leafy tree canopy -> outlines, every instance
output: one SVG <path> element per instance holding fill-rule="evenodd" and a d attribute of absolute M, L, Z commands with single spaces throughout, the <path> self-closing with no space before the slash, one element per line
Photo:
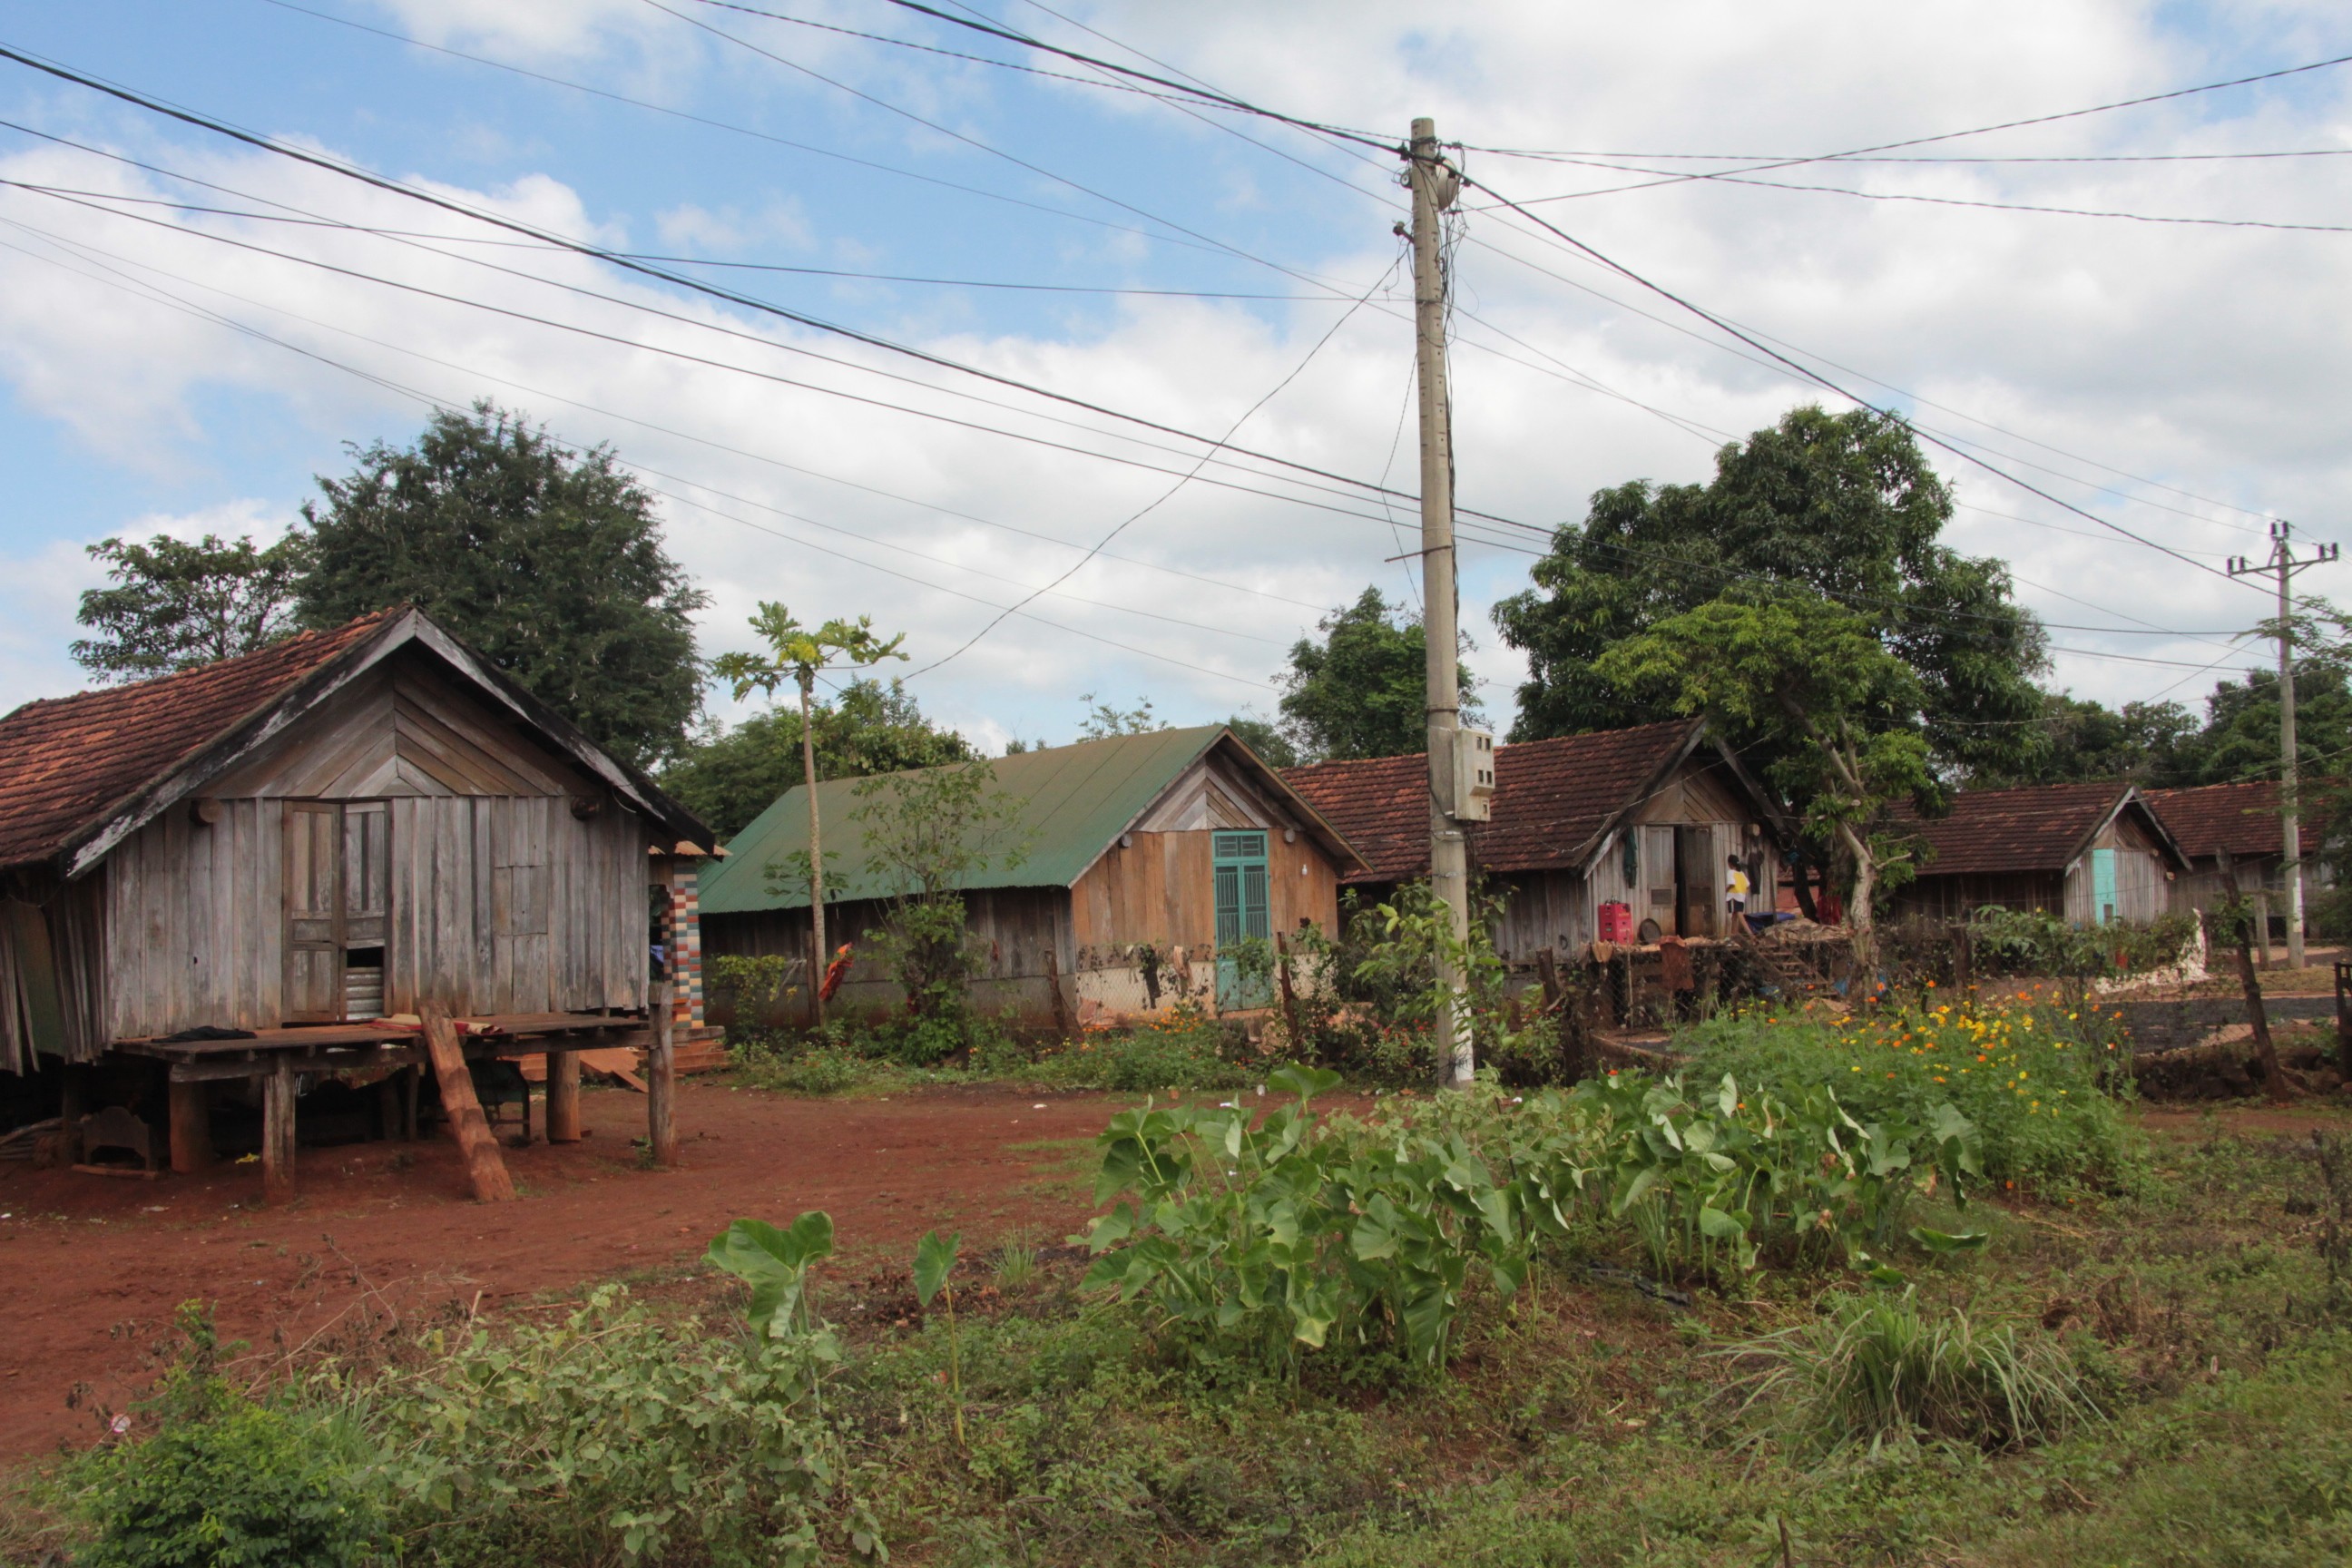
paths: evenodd
<path fill-rule="evenodd" d="M 1263 719 L 1236 714 L 1226 720 L 1226 727 L 1264 763 L 1277 769 L 1297 766 L 1301 759 L 1294 743 L 1276 725 Z"/>
<path fill-rule="evenodd" d="M 1282 677 L 1281 727 L 1300 759 L 1309 761 L 1349 760 L 1409 754 L 1427 750 L 1426 645 L 1421 622 L 1387 603 L 1378 589 L 1369 586 L 1352 605 L 1318 622 L 1321 639 L 1302 638 L 1292 647 L 1289 671 Z M 1479 721 L 1473 674 L 1465 664 L 1458 674 L 1465 722 Z"/>
<path fill-rule="evenodd" d="M 1835 847 L 1854 888 L 1850 908 L 1859 943 L 1866 944 L 1875 891 L 1894 887 L 1909 869 L 1907 844 L 1874 830 L 1886 806 L 1904 798 L 1933 799 L 1937 792 L 1927 742 L 1916 721 L 1927 691 L 1911 666 L 1886 648 L 1870 621 L 1817 595 L 1792 588 L 1742 588 L 1664 620 L 1609 650 L 1594 666 L 1600 679 L 1681 714 L 1704 715 L 1726 731 L 1778 731 L 1788 740 L 1773 765 L 1773 780 L 1790 797 L 1806 802 L 1807 828 Z"/>
<path fill-rule="evenodd" d="M 1608 650 L 1739 587 L 1795 589 L 1824 600 L 1909 669 L 1919 694 L 1913 722 L 1939 765 L 1958 769 L 2018 765 L 2043 700 L 2032 678 L 2045 663 L 2045 637 L 2034 616 L 2012 601 L 2007 568 L 1995 559 L 1966 557 L 1938 542 L 1954 509 L 1951 495 L 1901 421 L 1860 409 L 1837 416 L 1809 405 L 1717 453 L 1716 477 L 1704 486 L 1633 482 L 1595 494 L 1585 523 L 1562 529 L 1532 572 L 1535 586 L 1500 603 L 1495 616 L 1505 640 L 1529 658 L 1512 739 L 1528 740 L 1619 727 L 1666 717 L 1675 700 L 1664 688 L 1630 689 L 1599 668 Z M 1736 729 L 1726 737 L 1768 765 L 1786 750 L 1776 725 Z"/>
<path fill-rule="evenodd" d="M 437 413 L 413 447 L 352 447 L 358 468 L 343 479 L 320 479 L 324 502 L 305 504 L 316 563 L 299 587 L 299 613 L 306 625 L 326 627 L 398 602 L 415 604 L 599 743 L 642 764 L 676 753 L 699 705 L 700 674 L 690 616 L 708 601 L 666 551 L 649 493 L 622 471 L 608 447 L 573 452 L 518 416 L 482 402 L 468 416 Z"/>
<path fill-rule="evenodd" d="M 793 708 L 775 708 L 751 717 L 730 730 L 712 722 L 660 773 L 662 786 L 725 837 L 730 837 L 803 777 L 800 713 Z M 876 774 L 972 760 L 978 753 L 959 733 L 937 727 L 921 713 L 914 697 L 898 685 L 859 679 L 845 689 L 836 701 L 814 707 L 812 727 L 818 778 L 822 780 Z"/>
<path fill-rule="evenodd" d="M 229 542 L 209 533 L 193 544 L 159 534 L 142 544 L 113 537 L 89 547 L 89 554 L 106 564 L 110 586 L 84 591 L 76 619 L 97 635 L 70 645 L 75 659 L 102 681 L 133 681 L 257 650 L 294 633 L 296 584 L 309 562 L 309 541 L 298 531 L 264 549 L 247 536 Z"/>
<path fill-rule="evenodd" d="M 2063 692 L 2045 692 L 2042 720 L 2024 755 L 1967 771 L 1966 787 L 1989 788 L 2127 779 L 2154 786 L 2178 782 L 2200 735 L 2200 722 L 2186 705 L 2172 701 L 2132 701 L 2116 710 Z"/>

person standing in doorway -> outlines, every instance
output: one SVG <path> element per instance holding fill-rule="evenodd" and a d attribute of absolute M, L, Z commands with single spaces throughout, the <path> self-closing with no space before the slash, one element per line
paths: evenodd
<path fill-rule="evenodd" d="M 1750 880 L 1738 858 L 1735 856 L 1728 858 L 1726 881 L 1726 901 L 1728 916 L 1735 929 L 1744 917 L 1744 908 L 1750 890 Z"/>

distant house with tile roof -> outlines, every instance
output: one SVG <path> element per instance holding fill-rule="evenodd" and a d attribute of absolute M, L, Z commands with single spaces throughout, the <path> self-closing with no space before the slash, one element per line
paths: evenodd
<path fill-rule="evenodd" d="M 93 1062 L 121 1044 L 189 1031 L 355 1023 L 437 1002 L 461 1016 L 641 1010 L 649 999 L 649 892 L 714 846 L 707 827 L 629 764 L 611 756 L 415 608 L 395 608 L 163 678 L 26 704 L 0 719 L 0 1070 L 34 1072 L 45 1058 Z"/>
<path fill-rule="evenodd" d="M 1526 959 L 1546 947 L 1565 954 L 1593 942 L 1602 930 L 1604 906 L 1622 905 L 1636 937 L 1725 935 L 1727 861 L 1738 858 L 1751 882 L 1747 907 L 1757 913 L 1775 908 L 1783 840 L 1783 811 L 1698 720 L 1689 720 L 1499 746 L 1490 821 L 1469 825 L 1471 862 L 1487 888 L 1505 899 L 1495 939 L 1505 957 Z M 1330 821 L 1366 860 L 1345 882 L 1372 899 L 1428 872 L 1430 809 L 1425 753 L 1314 764 L 1285 771 L 1288 783 Z"/>
<path fill-rule="evenodd" d="M 2051 912 L 2076 924 L 2144 923 L 2172 908 L 2172 882 L 2189 867 L 2180 845 L 2141 792 L 2126 783 L 2089 783 L 1958 792 L 1947 815 L 1927 817 L 1906 804 L 1893 813 L 1890 830 L 1907 835 L 1918 848 L 1918 875 L 1893 895 L 1895 918 L 1960 919 L 1985 905 Z"/>
<path fill-rule="evenodd" d="M 1187 999 L 1212 1009 L 1247 1010 L 1271 999 L 1234 963 L 1237 944 L 1311 925 L 1335 930 L 1339 879 L 1360 868 L 1355 850 L 1309 803 L 1223 726 L 1204 726 L 1096 740 L 1010 755 L 987 763 L 1002 810 L 976 847 L 981 865 L 961 885 L 974 945 L 986 953 L 972 994 L 982 1011 L 1011 1009 L 1021 1023 L 1053 1027 L 1087 1016 L 1144 1014 Z M 806 959 L 812 936 L 807 884 L 790 868 L 809 849 L 807 790 L 794 786 L 729 843 L 730 858 L 701 884 L 701 927 L 709 953 Z M 898 775 L 821 782 L 816 787 L 825 849 L 828 945 L 850 942 L 854 955 L 835 1004 L 854 1011 L 895 1008 L 901 999 L 885 966 L 866 956 L 900 887 L 866 842 L 860 815 Z"/>
<path fill-rule="evenodd" d="M 2179 910 L 2205 910 L 2222 895 L 2220 858 L 2227 850 L 2241 892 L 2283 894 L 2286 887 L 2286 863 L 2278 783 L 2266 780 L 2145 791 L 2143 795 L 2174 837 L 2188 862 L 2188 870 L 2172 884 L 2172 907 Z M 2306 891 L 2325 881 L 2324 869 L 2315 859 L 2323 827 L 2306 803 L 2301 817 L 2298 837 Z M 2273 921 L 2285 920 L 2285 904 L 2273 900 Z"/>

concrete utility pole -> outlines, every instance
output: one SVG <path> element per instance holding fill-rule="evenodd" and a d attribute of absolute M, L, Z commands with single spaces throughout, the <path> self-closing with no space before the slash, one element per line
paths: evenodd
<path fill-rule="evenodd" d="M 2281 716 L 2283 842 L 2288 909 L 2286 921 L 2289 968 L 2299 970 L 2305 966 L 2304 912 L 2304 878 L 2299 838 L 2299 763 L 2297 750 L 2290 584 L 2294 573 L 2311 565 L 2336 560 L 2341 551 L 2337 545 L 2323 543 L 2311 555 L 2298 562 L 2291 547 L 2292 523 L 2282 521 L 2270 525 L 2273 543 L 2271 557 L 2260 563 L 2241 556 L 2229 561 L 2230 575 L 2274 575 L 2276 583 L 2278 663 Z M 2267 954 L 2268 933 L 2261 935 Z"/>
<path fill-rule="evenodd" d="M 1406 180 L 1412 193 L 1420 449 L 1428 761 L 1431 793 L 1431 874 L 1433 891 L 1447 911 L 1455 946 L 1466 943 L 1469 929 L 1467 846 L 1455 802 L 1459 748 L 1458 608 L 1454 528 L 1452 447 L 1444 341 L 1446 289 L 1439 215 L 1457 197 L 1460 180 L 1443 160 L 1431 118 L 1412 121 Z M 1466 1084 L 1475 1075 L 1475 1053 L 1466 1005 L 1466 977 L 1451 957 L 1441 960 L 1441 979 L 1453 998 L 1435 1018 L 1434 1039 L 1441 1083 Z"/>

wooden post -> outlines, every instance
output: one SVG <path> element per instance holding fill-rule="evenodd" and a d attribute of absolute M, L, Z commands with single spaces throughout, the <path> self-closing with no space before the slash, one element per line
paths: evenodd
<path fill-rule="evenodd" d="M 2252 895 L 2260 967 L 2266 969 L 2273 966 L 2270 931 L 2270 903 L 2267 890 L 2257 890 Z"/>
<path fill-rule="evenodd" d="M 578 1054 L 572 1050 L 551 1052 L 547 1058 L 546 1088 L 546 1127 L 550 1143 L 569 1143 L 582 1141 L 580 1094 L 581 1070 Z"/>
<path fill-rule="evenodd" d="M 1972 933 L 1966 921 L 1953 923 L 1948 928 L 1952 949 L 1954 989 L 1962 999 L 1973 994 L 1974 984 L 1972 952 Z"/>
<path fill-rule="evenodd" d="M 1543 947 L 1536 952 L 1536 963 L 1547 1013 L 1558 1013 L 1560 1004 L 1560 989 L 1555 952 L 1551 947 Z"/>
<path fill-rule="evenodd" d="M 193 1174 L 211 1166 L 215 1157 L 210 1127 L 210 1084 L 203 1081 L 184 1082 L 173 1079 L 167 1084 L 171 1168 L 175 1173 Z"/>
<path fill-rule="evenodd" d="M 264 1203 L 273 1206 L 289 1201 L 294 1194 L 296 1137 L 295 1132 L 296 1082 L 291 1057 L 282 1052 L 275 1056 L 270 1072 L 263 1080 L 263 1131 L 261 1153 Z"/>
<path fill-rule="evenodd" d="M 414 1142 L 418 1141 L 420 1134 L 419 1105 L 423 1071 L 420 1066 L 412 1065 L 402 1069 L 398 1076 L 401 1086 L 401 1117 L 399 1136 L 405 1142 Z"/>
<path fill-rule="evenodd" d="M 1286 933 L 1277 931 L 1274 935 L 1277 957 L 1277 977 L 1280 1001 L 1290 1047 L 1294 1053 L 1303 1051 L 1305 1045 L 1300 1027 Z"/>
<path fill-rule="evenodd" d="M 674 1167 L 677 1163 L 677 1136 L 675 1122 L 676 1078 L 673 1042 L 673 984 L 666 978 L 656 985 L 652 1007 L 652 1043 L 648 1052 L 647 1072 L 649 1139 L 652 1158 L 656 1166 Z"/>
<path fill-rule="evenodd" d="M 2292 1098 L 2267 1023 L 2266 1008 L 2252 955 L 2245 920 L 2245 905 L 2240 898 L 2231 854 L 2224 849 L 2219 857 L 2221 876 L 2235 916 L 2238 966 L 2253 1039 L 2263 1073 L 2266 1094 L 2273 1102 L 2285 1102 Z M 2212 933 L 2210 914 L 2208 918 L 2209 943 Z"/>
<path fill-rule="evenodd" d="M 1044 950 L 1045 969 L 1055 1026 L 1063 1039 L 1071 1040 L 1078 1037 L 1078 1032 L 1067 1001 L 1063 992 L 1055 943 L 1050 939 Z"/>
<path fill-rule="evenodd" d="M 473 1088 L 455 1025 L 446 1006 L 437 1002 L 427 1002 L 421 1010 L 425 1041 L 439 1087 L 444 1112 L 452 1136 L 466 1160 L 469 1182 L 475 1196 L 481 1201 L 509 1201 L 517 1196 L 511 1179 Z"/>
<path fill-rule="evenodd" d="M 2334 964 L 2336 1009 L 2336 1013 L 2339 1070 L 2347 1083 L 2352 1083 L 2352 1011 L 2347 1011 L 2347 994 L 2352 994 L 2352 963 L 2339 959 Z"/>

